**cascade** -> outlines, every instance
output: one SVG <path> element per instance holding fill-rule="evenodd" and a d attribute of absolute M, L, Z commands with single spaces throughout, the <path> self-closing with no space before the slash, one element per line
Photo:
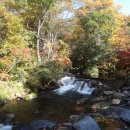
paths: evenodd
<path fill-rule="evenodd" d="M 72 91 L 77 92 L 81 94 L 85 94 L 89 95 L 96 89 L 93 87 L 88 85 L 87 81 L 90 81 L 88 80 L 82 81 L 81 79 L 81 81 L 75 78 L 75 77 L 70 76 L 66 76 L 62 78 L 61 79 L 60 81 L 62 85 L 58 89 L 54 90 L 57 94 L 61 95 L 69 91 Z"/>

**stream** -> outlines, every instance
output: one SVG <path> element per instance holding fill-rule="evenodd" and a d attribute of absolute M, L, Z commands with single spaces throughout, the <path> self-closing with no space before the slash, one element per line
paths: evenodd
<path fill-rule="evenodd" d="M 24 124 L 32 122 L 38 120 L 43 120 L 41 119 L 49 120 L 60 123 L 67 122 L 69 121 L 70 115 L 79 115 L 86 114 L 86 115 L 93 112 L 90 106 L 92 105 L 90 100 L 89 99 L 89 98 L 94 90 L 98 88 L 95 87 L 95 83 L 90 80 L 78 80 L 74 77 L 70 77 L 66 76 L 60 80 L 61 87 L 57 89 L 50 92 L 41 94 L 36 98 L 32 99 L 28 101 L 24 100 L 24 99 L 19 101 L 15 100 L 12 101 L 3 106 L 0 110 L 1 113 L 8 114 L 12 113 L 11 114 L 15 115 L 14 121 L 12 122 L 18 122 L 22 124 Z M 101 119 L 101 120 L 97 118 L 97 121 L 102 130 L 117 130 L 120 128 L 124 128 L 119 130 L 128 130 L 126 129 L 125 128 L 125 124 L 120 121 L 116 121 L 112 119 Z M 88 99 L 82 104 L 77 104 L 77 101 L 80 101 L 80 99 Z M 98 85 L 100 86 L 104 85 L 100 82 L 98 82 Z M 5 129 L 1 129 L 0 127 L 0 130 L 7 130 Z M 97 86 L 97 81 L 96 84 Z"/>

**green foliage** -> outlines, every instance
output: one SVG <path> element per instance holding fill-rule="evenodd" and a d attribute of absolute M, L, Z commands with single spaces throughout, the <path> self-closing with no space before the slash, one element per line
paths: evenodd
<path fill-rule="evenodd" d="M 112 56 L 112 52 L 114 52 L 110 49 L 109 38 L 111 37 L 113 30 L 115 26 L 115 20 L 113 15 L 107 13 L 101 14 L 97 10 L 86 15 L 83 15 L 79 16 L 80 20 L 80 25 L 84 32 L 84 33 L 81 39 L 74 45 L 74 49 L 72 54 L 72 58 L 73 66 L 76 70 L 82 73 L 86 71 L 86 69 L 89 69 L 93 67 L 94 65 L 99 64 L 105 59 L 107 58 L 111 58 L 109 57 Z"/>
<path fill-rule="evenodd" d="M 30 89 L 31 88 L 32 91 L 37 91 L 38 88 L 42 88 L 49 87 L 52 85 L 56 85 L 57 80 L 62 76 L 63 72 L 63 70 L 61 69 L 59 69 L 59 67 L 56 62 L 52 61 L 54 62 L 50 62 L 45 65 L 39 66 L 31 70 L 30 71 L 28 76 L 27 85 Z"/>

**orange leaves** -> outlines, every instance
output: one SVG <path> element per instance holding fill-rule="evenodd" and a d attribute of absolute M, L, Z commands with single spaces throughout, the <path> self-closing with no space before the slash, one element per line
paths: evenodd
<path fill-rule="evenodd" d="M 16 57 L 21 57 L 19 56 L 27 58 L 30 56 L 31 56 L 31 50 L 28 48 L 20 48 L 16 47 L 11 49 L 11 54 Z"/>
<path fill-rule="evenodd" d="M 70 59 L 66 57 L 62 57 L 64 58 L 59 58 L 57 61 L 57 62 L 62 69 L 63 67 L 63 69 L 67 67 L 71 66 L 72 63 Z"/>

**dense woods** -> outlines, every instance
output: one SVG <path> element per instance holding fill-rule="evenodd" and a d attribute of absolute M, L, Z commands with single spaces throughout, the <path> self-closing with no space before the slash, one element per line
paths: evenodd
<path fill-rule="evenodd" d="M 76 74 L 98 77 L 124 78 L 130 76 L 130 16 L 126 16 L 120 12 L 120 6 L 115 4 L 113 0 L 4 0 L 0 2 L 0 83 L 0 98 L 14 98 L 17 93 L 23 95 L 26 93 L 37 92 L 38 88 L 53 86 L 56 86 L 56 81 L 65 73 L 70 72 Z M 14 96 L 10 97 L 6 95 L 11 95 L 13 91 Z M 7 84 L 5 88 L 5 83 Z"/>

